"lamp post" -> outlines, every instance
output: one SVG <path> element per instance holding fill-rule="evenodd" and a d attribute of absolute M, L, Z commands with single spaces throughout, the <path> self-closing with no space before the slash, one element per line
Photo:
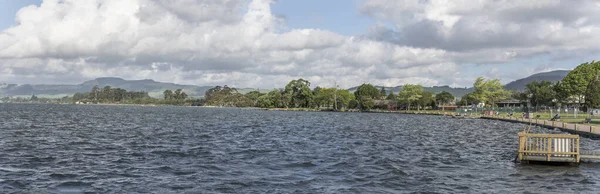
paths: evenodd
<path fill-rule="evenodd" d="M 531 102 L 532 94 L 528 94 L 527 96 L 528 98 L 527 103 L 527 107 L 525 113 L 526 113 L 526 117 L 529 118 L 530 118 L 530 114 Z"/>
<path fill-rule="evenodd" d="M 552 117 L 552 112 L 553 110 L 551 106 L 550 111 L 550 116 L 548 117 L 552 118 L 553 116 Z M 552 99 L 553 104 L 557 105 L 556 104 L 557 100 L 556 99 Z"/>

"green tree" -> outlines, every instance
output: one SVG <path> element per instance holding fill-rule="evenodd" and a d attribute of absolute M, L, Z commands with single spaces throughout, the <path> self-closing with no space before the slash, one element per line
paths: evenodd
<path fill-rule="evenodd" d="M 418 101 L 422 96 L 423 88 L 419 85 L 406 84 L 399 93 L 398 96 L 398 101 L 403 102 L 407 104 L 407 110 L 410 110 L 412 104 Z"/>
<path fill-rule="evenodd" d="M 101 90 L 98 85 L 94 85 L 90 93 L 89 94 L 88 99 L 90 99 L 94 101 L 94 102 L 98 102 L 98 100 L 99 94 Z"/>
<path fill-rule="evenodd" d="M 386 100 L 397 100 L 397 96 L 392 92 L 390 92 L 388 96 L 387 94 Z"/>
<path fill-rule="evenodd" d="M 453 101 L 455 98 L 452 94 L 446 91 L 439 92 L 441 93 L 436 94 L 435 98 L 437 102 L 441 105 L 446 105 Z"/>
<path fill-rule="evenodd" d="M 566 88 L 561 81 L 557 81 L 553 86 L 552 88 L 555 95 L 556 96 L 554 96 L 557 101 L 557 103 L 569 101 L 567 100 L 570 98 L 570 94 L 567 92 Z M 527 98 L 526 95 L 525 94 L 524 99 L 528 99 Z M 526 100 L 522 100 L 524 101 Z"/>
<path fill-rule="evenodd" d="M 435 94 L 432 92 L 427 92 L 425 91 L 421 93 L 421 96 L 418 101 L 418 105 L 420 106 L 424 109 L 428 107 L 434 107 L 436 102 L 435 99 Z"/>
<path fill-rule="evenodd" d="M 499 79 L 495 79 L 487 80 L 482 77 L 478 77 L 474 84 L 473 96 L 477 101 L 486 103 L 493 107 L 495 106 L 495 103 L 501 100 L 507 99 L 511 92 L 505 91 Z"/>
<path fill-rule="evenodd" d="M 105 86 L 101 91 L 100 97 L 101 95 L 101 100 L 99 101 L 106 102 L 114 102 L 111 87 L 112 86 Z"/>
<path fill-rule="evenodd" d="M 36 95 L 32 95 L 30 99 L 30 101 L 31 101 L 35 102 L 39 100 L 39 99 Z"/>
<path fill-rule="evenodd" d="M 597 108 L 600 107 L 600 79 L 597 74 L 597 76 L 590 83 L 587 88 L 585 94 L 585 109 L 593 108 Z"/>
<path fill-rule="evenodd" d="M 344 108 L 348 108 L 349 106 L 350 101 L 355 99 L 354 95 L 347 90 L 335 90 L 337 95 L 336 99 L 337 101 L 337 108 L 340 109 Z"/>
<path fill-rule="evenodd" d="M 325 94 L 322 91 L 323 88 L 322 88 L 318 86 L 313 89 L 313 99 L 314 107 L 319 108 L 324 105 L 326 105 L 327 98 Z"/>
<path fill-rule="evenodd" d="M 204 96 L 205 98 L 205 105 L 212 106 L 232 107 L 237 105 L 236 104 L 239 97 L 237 89 L 229 87 L 226 85 L 222 87 L 218 86 L 214 87 L 206 91 Z M 175 91 L 175 96 L 177 95 L 177 91 Z"/>
<path fill-rule="evenodd" d="M 374 99 L 378 98 L 379 94 L 379 90 L 377 88 L 370 84 L 362 84 L 362 85 L 358 87 L 354 94 L 358 103 L 359 108 L 363 110 L 368 110 L 374 107 Z"/>
<path fill-rule="evenodd" d="M 184 100 L 189 96 L 184 92 L 182 91 L 179 96 L 180 98 L 180 100 Z"/>
<path fill-rule="evenodd" d="M 462 97 L 459 103 L 461 105 L 471 105 L 479 103 L 479 102 L 473 93 L 469 93 Z"/>
<path fill-rule="evenodd" d="M 257 106 L 259 97 L 260 97 L 265 94 L 263 94 L 258 91 L 251 91 L 243 95 L 251 102 L 252 105 L 250 106 Z"/>
<path fill-rule="evenodd" d="M 88 93 L 75 93 L 72 98 L 73 102 L 82 101 L 88 98 L 89 94 L 88 96 Z"/>
<path fill-rule="evenodd" d="M 182 89 L 176 89 L 173 93 L 173 99 L 176 99 L 177 100 L 181 98 Z"/>
<path fill-rule="evenodd" d="M 267 108 L 275 108 L 274 104 L 271 97 L 267 94 L 268 95 L 263 95 L 258 98 L 257 101 L 257 105 L 258 107 Z"/>
<path fill-rule="evenodd" d="M 310 82 L 306 80 L 302 79 L 297 79 L 299 80 L 293 80 L 288 83 L 285 88 L 285 93 L 289 95 L 290 99 L 290 104 L 294 107 L 309 107 L 310 104 L 313 97 L 313 94 L 311 89 L 310 88 Z"/>
<path fill-rule="evenodd" d="M 272 107 L 281 108 L 287 107 L 287 99 L 283 96 L 284 92 L 279 90 L 275 90 L 271 91 L 267 94 L 268 98 L 272 105 Z"/>
<path fill-rule="evenodd" d="M 174 99 L 173 98 L 173 91 L 167 89 L 167 91 L 166 89 L 163 93 L 165 101 L 166 100 Z"/>
<path fill-rule="evenodd" d="M 531 104 L 536 107 L 544 105 L 551 105 L 555 95 L 553 88 L 553 83 L 548 81 L 536 82 L 538 81 L 534 81 L 532 82 L 531 82 L 526 85 L 526 89 L 524 93 L 524 97 L 528 98 Z"/>
<path fill-rule="evenodd" d="M 350 100 L 348 106 L 349 109 L 355 109 L 359 108 L 359 104 L 357 100 L 353 99 L 354 100 Z"/>
<path fill-rule="evenodd" d="M 573 70 L 568 73 L 562 80 L 555 90 L 560 97 L 565 98 L 561 100 L 567 100 L 570 98 L 574 98 L 580 102 L 582 102 L 582 97 L 584 96 L 587 89 L 589 85 L 594 79 L 596 75 L 600 72 L 600 61 L 596 62 L 592 61 L 591 63 L 584 63 L 578 66 Z"/>

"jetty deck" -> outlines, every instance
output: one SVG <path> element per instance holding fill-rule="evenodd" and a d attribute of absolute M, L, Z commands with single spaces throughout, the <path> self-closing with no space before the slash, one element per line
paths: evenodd
<path fill-rule="evenodd" d="M 580 139 L 579 135 L 561 134 L 534 134 L 523 132 L 518 133 L 519 141 L 518 160 L 527 162 L 531 161 L 552 162 L 556 162 L 579 163 L 581 158 L 579 143 L 580 143 Z"/>
<path fill-rule="evenodd" d="M 518 133 L 519 140 L 518 161 L 527 163 L 532 161 L 541 162 L 575 163 L 580 163 L 581 159 L 600 160 L 600 153 L 596 152 L 582 152 L 580 149 L 580 135 L 564 134 L 535 134 L 524 132 Z"/>

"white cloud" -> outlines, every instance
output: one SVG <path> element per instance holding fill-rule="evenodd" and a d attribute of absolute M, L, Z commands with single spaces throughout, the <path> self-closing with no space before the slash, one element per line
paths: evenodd
<path fill-rule="evenodd" d="M 365 79 L 377 84 L 401 84 L 405 81 L 419 83 L 431 83 L 430 79 L 411 79 L 416 76 L 406 72 L 417 72 L 418 67 L 429 68 L 444 60 L 445 52 L 437 49 L 423 49 L 399 46 L 383 42 L 344 36 L 328 31 L 316 29 L 296 29 L 283 33 L 278 33 L 283 21 L 270 13 L 270 0 L 256 0 L 249 2 L 242 0 L 189 0 L 173 2 L 162 0 L 134 0 L 130 1 L 112 0 L 79 1 L 73 0 L 45 0 L 42 5 L 23 8 L 17 15 L 17 26 L 4 30 L 0 37 L 0 64 L 15 78 L 43 73 L 48 80 L 67 75 L 78 81 L 103 76 L 119 76 L 132 79 L 152 78 L 158 80 L 201 85 L 234 84 L 245 87 L 253 86 L 273 87 L 272 82 L 278 83 L 280 87 L 291 79 L 302 77 L 309 78 L 317 84 L 331 84 L 337 79 L 342 87 L 355 86 Z M 394 74 L 380 72 L 402 72 L 403 67 L 415 69 Z"/>
<path fill-rule="evenodd" d="M 350 37 L 319 29 L 294 29 L 281 33 L 285 26 L 284 21 L 270 12 L 272 0 L 183 0 L 179 1 L 157 0 L 45 0 L 40 6 L 29 6 L 18 11 L 16 25 L 0 32 L 0 81 L 22 83 L 25 78 L 36 77 L 31 83 L 76 82 L 103 76 L 117 76 L 129 79 L 150 79 L 188 84 L 207 85 L 225 84 L 243 87 L 281 87 L 290 80 L 302 77 L 310 80 L 315 85 L 331 86 L 335 82 L 344 87 L 351 87 L 364 82 L 392 86 L 408 83 L 430 85 L 470 85 L 460 70 L 464 63 L 488 64 L 512 62 L 518 59 L 543 53 L 561 53 L 565 50 L 576 53 L 583 51 L 591 53 L 598 48 L 596 34 L 600 31 L 598 7 L 590 6 L 589 1 L 580 1 L 570 4 L 560 1 L 394 1 L 390 0 L 366 1 L 361 8 L 362 13 L 395 25 L 395 29 L 379 26 L 372 29 L 371 37 Z"/>
<path fill-rule="evenodd" d="M 473 1 L 461 0 L 457 1 L 435 0 L 422 1 L 404 0 L 380 0 L 376 1 L 367 1 L 360 9 L 362 13 L 393 24 L 393 29 L 380 26 L 371 33 L 372 37 L 402 45 L 424 48 L 436 48 L 450 51 L 467 52 L 474 52 L 481 50 L 488 52 L 515 52 L 515 56 L 527 56 L 544 52 L 556 52 L 581 48 L 599 50 L 599 46 L 592 42 L 599 42 L 600 38 L 596 35 L 600 30 L 600 9 L 593 0 L 570 1 L 550 0 L 541 0 L 521 1 L 517 0 L 481 1 Z"/>

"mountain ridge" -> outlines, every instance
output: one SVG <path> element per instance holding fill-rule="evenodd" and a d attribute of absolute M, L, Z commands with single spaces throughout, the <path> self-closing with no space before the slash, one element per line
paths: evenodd
<path fill-rule="evenodd" d="M 202 97 L 206 91 L 215 86 L 203 86 L 189 85 L 161 82 L 150 79 L 134 80 L 128 80 L 117 77 L 101 77 L 78 84 L 27 84 L 21 85 L 5 83 L 0 83 L 0 97 L 5 96 L 26 96 L 35 95 L 53 98 L 58 98 L 74 94 L 78 92 L 89 92 L 95 84 L 101 87 L 109 86 L 121 88 L 130 91 L 146 91 L 152 96 L 158 98 L 162 97 L 163 91 L 168 89 L 172 90 L 179 89 L 183 89 L 190 97 Z M 558 70 L 554 71 L 538 73 L 523 78 L 515 80 L 505 85 L 505 89 L 509 90 L 518 91 L 524 90 L 526 84 L 532 81 L 550 81 L 554 82 L 560 80 L 567 75 L 570 70 Z M 472 91 L 473 87 L 458 87 L 456 88 L 446 85 L 444 86 L 439 86 L 423 87 L 424 91 L 438 93 L 442 91 L 446 91 L 457 97 L 461 97 Z M 396 93 L 402 90 L 402 86 L 397 86 L 393 87 L 385 87 L 387 91 Z M 244 93 L 255 90 L 251 88 L 239 88 L 240 93 Z M 359 86 L 348 88 L 352 92 L 356 90 Z M 261 92 L 267 92 L 271 90 L 261 90 Z M 380 89 L 384 86 L 375 86 Z"/>
<path fill-rule="evenodd" d="M 563 79 L 571 70 L 554 70 L 556 71 L 543 72 L 534 74 L 527 77 L 515 80 L 505 85 L 505 89 L 510 90 L 516 91 L 520 91 L 524 90 L 527 84 L 534 81 L 549 81 L 554 83 Z"/>

